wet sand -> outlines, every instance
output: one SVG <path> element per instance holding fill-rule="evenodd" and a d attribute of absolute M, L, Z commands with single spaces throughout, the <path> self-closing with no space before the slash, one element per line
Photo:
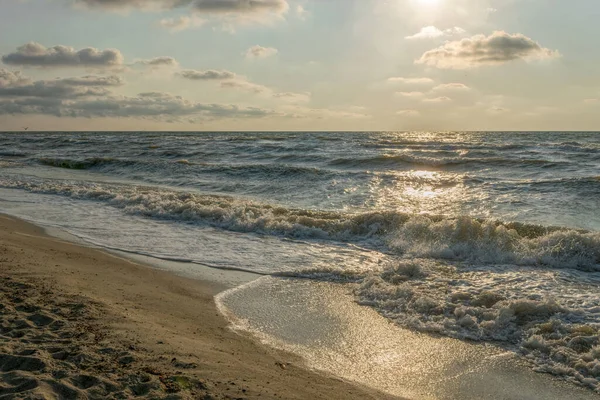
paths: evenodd
<path fill-rule="evenodd" d="M 525 360 L 514 353 L 493 345 L 466 341 L 420 333 L 398 327 L 371 308 L 358 305 L 354 300 L 352 285 L 286 278 L 264 277 L 218 295 L 217 301 L 235 323 L 237 315 L 243 317 L 236 322 L 240 330 L 252 332 L 265 343 L 302 355 L 310 366 L 400 397 L 419 399 L 454 400 L 502 399 L 511 400 L 592 400 L 600 398 L 598 393 L 550 375 L 536 372 Z"/>
<path fill-rule="evenodd" d="M 296 399 L 345 399 L 392 398 L 387 395 L 365 387 L 357 386 L 332 376 L 307 369 L 299 357 L 258 343 L 255 339 L 233 332 L 215 306 L 213 296 L 225 287 L 209 280 L 189 279 L 136 263 L 96 249 L 85 247 L 47 236 L 42 228 L 8 217 L 0 217 L 0 398 L 63 399 L 96 398 L 131 398 L 136 397 L 180 399 L 258 399 L 273 398 Z"/>

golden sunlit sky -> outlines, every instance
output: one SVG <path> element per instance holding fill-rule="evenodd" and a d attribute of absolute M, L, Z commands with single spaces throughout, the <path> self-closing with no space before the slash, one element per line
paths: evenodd
<path fill-rule="evenodd" d="M 148 130 L 594 130 L 600 128 L 600 75 L 597 70 L 600 53 L 600 4 L 595 0 L 560 1 L 556 0 L 144 0 L 0 0 L 0 130 Z"/>

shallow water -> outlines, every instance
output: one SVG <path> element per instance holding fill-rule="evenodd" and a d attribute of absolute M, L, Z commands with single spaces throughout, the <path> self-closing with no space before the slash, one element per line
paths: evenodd
<path fill-rule="evenodd" d="M 418 331 L 493 344 L 529 361 L 535 369 L 559 375 L 597 391 L 600 387 L 600 351 L 598 333 L 600 322 L 600 135 L 595 133 L 390 133 L 0 133 L 0 210 L 46 226 L 60 228 L 88 242 L 111 249 L 194 265 L 251 271 L 255 273 L 344 283 L 359 304 L 372 308 L 397 325 Z"/>
<path fill-rule="evenodd" d="M 395 327 L 371 309 L 359 306 L 352 301 L 353 297 L 347 286 L 325 282 L 265 277 L 243 286 L 220 294 L 216 303 L 232 318 L 237 329 L 251 332 L 267 344 L 303 355 L 309 366 L 404 398 L 417 399 L 504 399 L 519 400 L 542 399 L 549 400 L 576 399 L 581 400 L 598 398 L 592 391 L 572 386 L 535 372 L 515 354 L 489 345 L 469 343 L 417 333 Z"/>

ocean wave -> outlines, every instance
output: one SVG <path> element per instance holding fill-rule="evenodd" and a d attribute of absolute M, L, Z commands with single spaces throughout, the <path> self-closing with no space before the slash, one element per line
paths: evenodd
<path fill-rule="evenodd" d="M 425 167 L 436 167 L 466 165 L 474 165 L 479 164 L 489 166 L 535 166 L 543 168 L 550 168 L 569 163 L 562 161 L 556 161 L 540 159 L 526 159 L 514 158 L 492 157 L 486 158 L 458 157 L 432 157 L 418 156 L 407 154 L 391 154 L 389 155 L 379 155 L 371 157 L 361 158 L 337 158 L 328 163 L 332 166 L 342 167 L 365 168 L 391 166 L 400 164 L 424 166 Z"/>
<path fill-rule="evenodd" d="M 185 167 L 196 168 L 199 172 L 211 174 L 223 174 L 231 176 L 239 176 L 256 178 L 261 175 L 269 179 L 280 178 L 289 178 L 294 176 L 305 175 L 310 177 L 328 175 L 337 175 L 336 171 L 327 170 L 314 167 L 306 167 L 283 164 L 222 164 L 196 161 L 183 158 L 176 160 L 130 160 L 110 158 L 95 158 L 70 159 L 66 158 L 41 158 L 37 160 L 41 164 L 58 168 L 88 170 L 109 170 L 114 173 L 117 169 L 133 168 L 136 172 L 140 170 L 146 172 L 172 170 Z M 186 171 L 182 171 L 183 177 Z"/>
<path fill-rule="evenodd" d="M 22 152 L 16 151 L 0 151 L 0 157 L 5 157 L 18 158 L 27 157 L 27 154 Z"/>
<path fill-rule="evenodd" d="M 205 195 L 138 186 L 126 186 L 55 181 L 22 181 L 5 178 L 0 180 L 0 186 L 27 190 L 33 192 L 60 195 L 78 199 L 104 202 L 127 213 L 146 217 L 203 224 L 239 232 L 252 232 L 296 238 L 368 243 L 373 246 L 380 246 L 398 255 L 493 264 L 504 263 L 600 271 L 600 233 L 519 223 L 461 217 L 455 218 L 440 216 L 410 214 L 395 211 L 352 213 L 285 208 L 227 196 Z"/>
<path fill-rule="evenodd" d="M 122 161 L 113 158 L 105 157 L 107 158 L 97 157 L 92 158 L 78 159 L 50 158 L 42 158 L 38 159 L 38 163 L 48 166 L 69 169 L 78 169 L 82 170 L 89 169 L 96 167 L 113 163 L 121 163 Z"/>
<path fill-rule="evenodd" d="M 429 260 L 413 259 L 390 264 L 365 276 L 357 285 L 355 292 L 358 303 L 375 308 L 379 313 L 403 327 L 457 338 L 494 343 L 523 356 L 539 371 L 561 376 L 600 391 L 600 300 L 595 285 L 567 285 L 557 281 L 555 274 L 548 272 L 541 273 L 536 269 L 516 268 L 512 266 L 476 269 L 436 263 Z"/>

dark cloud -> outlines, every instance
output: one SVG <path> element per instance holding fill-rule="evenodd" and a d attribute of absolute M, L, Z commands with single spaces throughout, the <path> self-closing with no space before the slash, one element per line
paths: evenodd
<path fill-rule="evenodd" d="M 217 13 L 226 13 L 237 12 L 241 13 L 258 12 L 272 12 L 279 13 L 287 11 L 289 6 L 286 0 L 197 0 L 192 2 L 192 6 L 195 11 Z"/>
<path fill-rule="evenodd" d="M 97 8 L 114 10 L 123 9 L 139 9 L 144 10 L 167 9 L 171 9 L 183 7 L 191 7 L 194 11 L 202 13 L 249 13 L 268 12 L 281 13 L 287 11 L 289 7 L 287 0 L 74 0 L 75 4 L 84 5 L 91 8 Z"/>
<path fill-rule="evenodd" d="M 542 47 L 539 43 L 521 34 L 509 34 L 502 31 L 498 31 L 489 36 L 479 35 L 457 41 L 447 42 L 442 46 L 424 53 L 420 59 L 416 60 L 416 63 L 447 69 L 464 69 L 490 65 L 497 65 L 520 59 L 529 60 L 538 59 L 549 59 L 561 56 L 557 51 Z"/>
<path fill-rule="evenodd" d="M 124 84 L 124 81 L 121 77 L 113 75 L 111 76 L 101 76 L 89 75 L 87 76 L 70 78 L 66 78 L 60 79 L 60 82 L 67 85 L 78 86 L 120 86 Z"/>
<path fill-rule="evenodd" d="M 123 65 L 123 57 L 119 50 L 113 49 L 100 50 L 93 48 L 85 48 L 80 50 L 76 50 L 71 47 L 60 45 L 49 48 L 35 42 L 31 42 L 17 48 L 15 52 L 2 56 L 2 62 L 7 65 L 31 66 L 40 67 L 114 67 Z"/>
<path fill-rule="evenodd" d="M 4 69 L 0 69 L 0 97 L 20 97 L 57 98 L 72 98 L 90 96 L 102 96 L 109 93 L 105 87 L 110 86 L 116 86 L 123 83 L 121 78 L 114 76 L 89 76 L 70 78 L 59 78 L 52 80 L 40 80 L 35 82 L 30 79 L 23 76 L 20 71 L 12 71 Z"/>
<path fill-rule="evenodd" d="M 235 105 L 207 104 L 187 100 L 182 97 L 162 92 L 143 92 L 134 97 L 115 95 L 107 89 L 124 83 L 121 78 L 114 76 L 89 76 L 33 81 L 24 76 L 18 71 L 0 69 L 0 114 L 38 114 L 65 117 L 102 117 L 125 118 L 145 118 L 166 121 L 179 121 L 191 118 L 209 119 L 242 118 L 260 118 L 268 116 L 281 115 L 271 110 L 252 107 L 240 107 Z"/>
<path fill-rule="evenodd" d="M 83 5 L 90 8 L 95 8 L 113 10 L 133 8 L 145 10 L 166 9 L 171 9 L 186 6 L 190 4 L 193 0 L 72 0 L 75 5 Z"/>
<path fill-rule="evenodd" d="M 38 81 L 31 84 L 11 87 L 0 87 L 0 98 L 5 97 L 29 97 L 52 98 L 72 98 L 90 96 L 103 96 L 109 93 L 106 89 L 95 87 L 81 87 L 57 84 L 51 81 Z"/>
<path fill-rule="evenodd" d="M 57 116 L 82 117 L 142 118 L 162 120 L 166 119 L 176 121 L 181 118 L 198 117 L 206 119 L 229 118 L 260 118 L 277 114 L 273 111 L 254 107 L 244 108 L 233 105 L 210 104 L 198 103 L 165 93 L 156 92 L 143 94 L 136 97 L 120 96 L 111 96 L 104 98 L 85 100 L 58 100 L 54 99 L 50 102 L 44 102 L 37 99 L 0 101 L 0 114 L 47 114 Z"/>
<path fill-rule="evenodd" d="M 185 16 L 174 19 L 163 19 L 158 22 L 160 26 L 176 31 L 193 27 L 198 27 L 212 20 L 222 24 L 223 29 L 232 32 L 236 31 L 233 26 L 239 24 L 262 24 L 281 19 L 289 10 L 288 0 L 70 0 L 72 3 L 92 9 L 115 11 L 140 10 L 145 11 L 161 11 L 180 8 L 188 11 L 191 16 Z"/>
<path fill-rule="evenodd" d="M 184 78 L 192 80 L 223 80 L 232 79 L 236 78 L 236 74 L 232 72 L 224 70 L 183 70 L 178 75 Z"/>
<path fill-rule="evenodd" d="M 178 65 L 178 64 L 177 60 L 171 57 L 165 56 L 160 56 L 162 57 L 158 57 L 146 60 L 141 60 L 136 62 L 136 64 L 140 64 L 149 66 L 154 67 L 159 67 L 164 66 L 173 67 Z"/>
<path fill-rule="evenodd" d="M 55 98 L 32 98 L 20 99 L 4 100 L 0 98 L 0 115 L 33 114 L 37 114 L 58 116 L 62 116 L 62 108 L 63 100 Z"/>

